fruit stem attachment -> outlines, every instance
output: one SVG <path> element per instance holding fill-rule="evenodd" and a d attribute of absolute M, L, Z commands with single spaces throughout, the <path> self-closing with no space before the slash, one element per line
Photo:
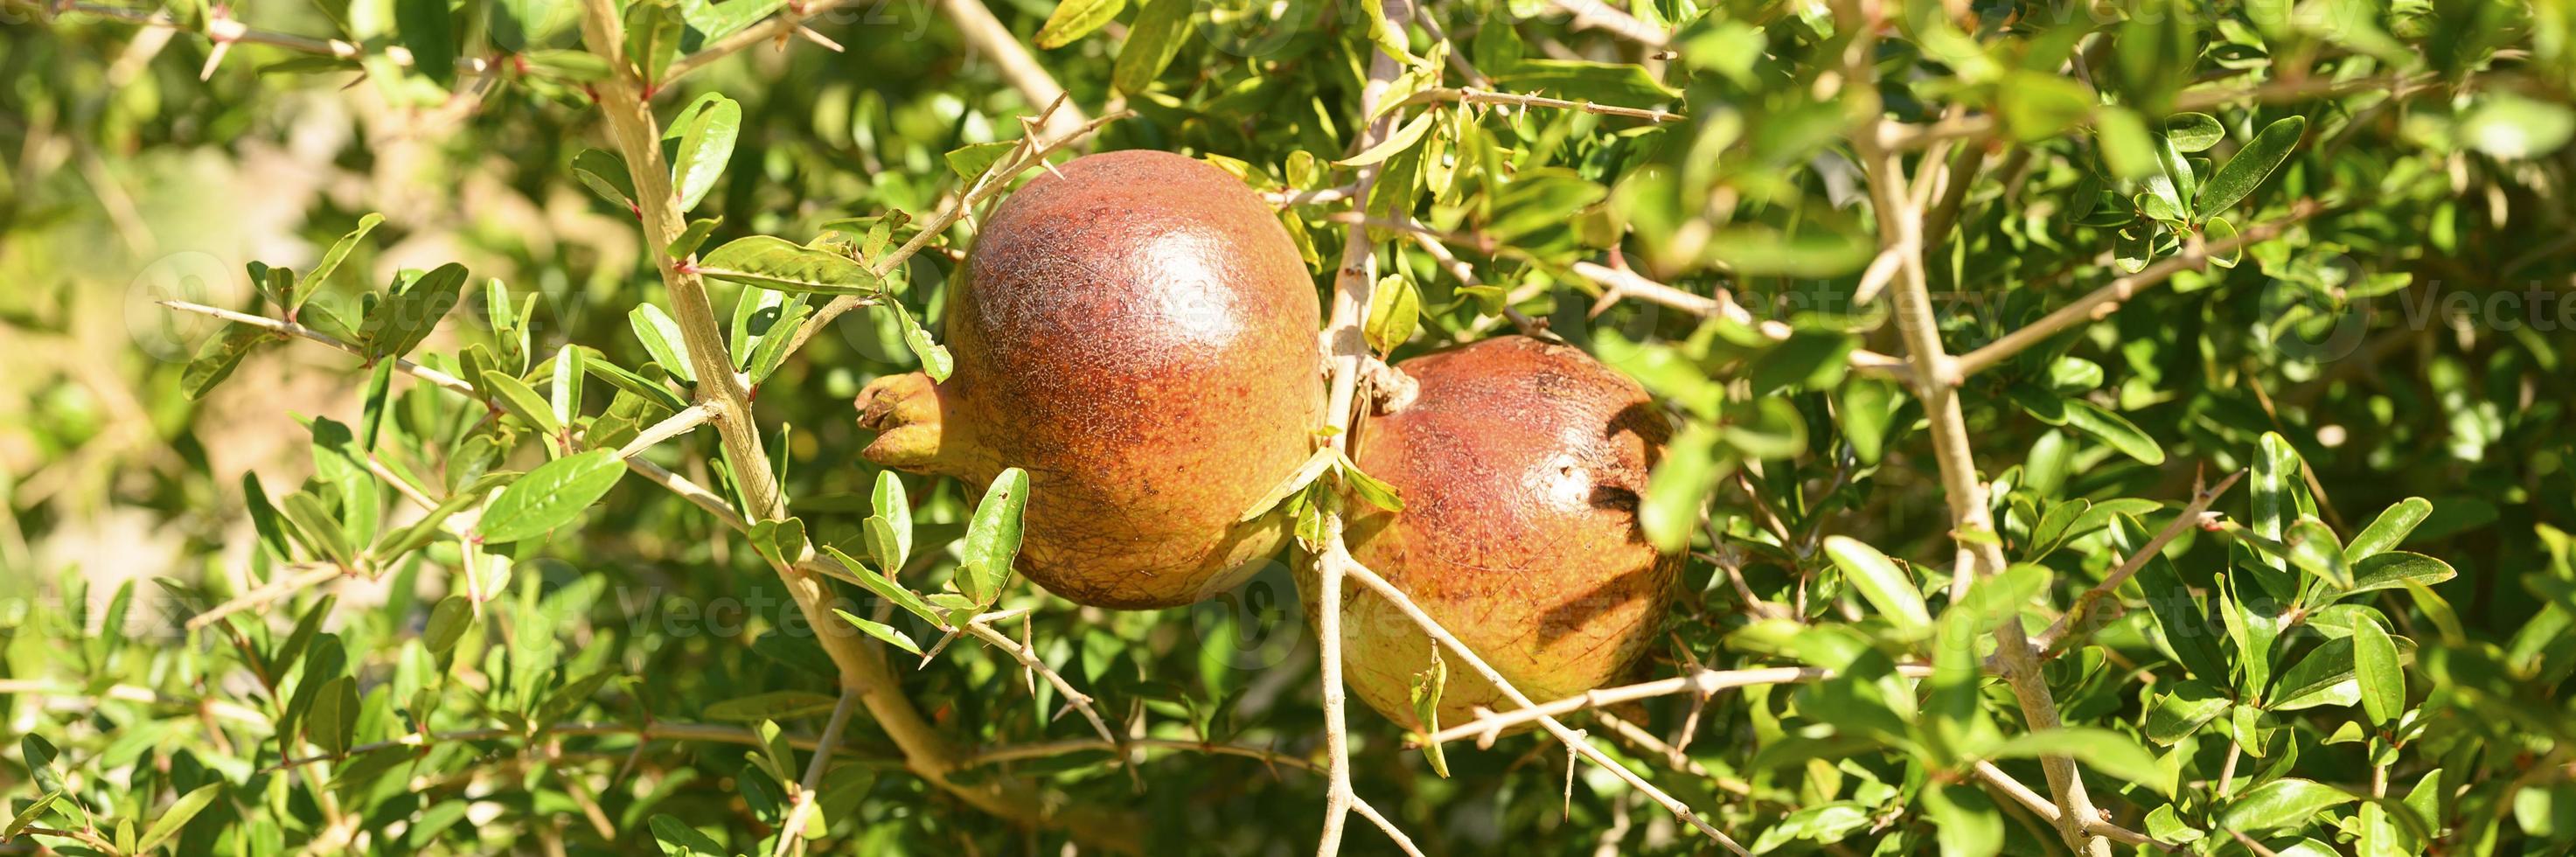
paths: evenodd
<path fill-rule="evenodd" d="M 968 433 L 972 420 L 947 420 L 951 404 L 947 389 L 919 371 L 877 378 L 865 386 L 854 402 L 860 427 L 879 433 L 861 453 L 867 460 L 878 465 L 917 473 L 962 476 L 966 449 L 971 445 Z"/>

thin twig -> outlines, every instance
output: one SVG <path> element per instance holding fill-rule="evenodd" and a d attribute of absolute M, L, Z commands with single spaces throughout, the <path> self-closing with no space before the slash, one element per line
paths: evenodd
<path fill-rule="evenodd" d="M 1102 751 L 1117 753 L 1133 750 L 1177 750 L 1255 759 L 1269 766 L 1285 766 L 1322 774 L 1323 766 L 1305 757 L 1287 754 L 1264 748 L 1181 739 L 1123 738 L 1117 741 L 1083 739 L 999 747 L 968 755 L 960 760 L 960 767 L 973 767 L 1023 759 L 1046 758 L 1074 753 Z"/>
<path fill-rule="evenodd" d="M 733 54 L 763 42 L 777 42 L 783 47 L 782 38 L 803 29 L 808 21 L 842 6 L 851 4 L 854 0 L 807 0 L 801 3 L 793 2 L 769 18 L 702 47 L 697 51 L 670 62 L 659 78 L 662 91 L 672 89 L 670 83 Z"/>
<path fill-rule="evenodd" d="M 2210 505 L 2233 486 L 2246 472 L 2239 470 L 2231 473 L 2214 486 L 2203 489 L 2196 486 L 2194 496 L 2176 518 L 2130 555 L 2101 582 L 2078 596 L 2067 611 L 2031 643 L 2035 648 L 2044 651 L 2053 646 L 2069 631 L 2073 624 L 2089 617 L 2095 603 L 2112 595 L 2120 585 L 2161 552 L 2165 546 L 2182 533 L 2203 523 Z"/>
<path fill-rule="evenodd" d="M 1540 707 L 1483 659 L 1385 578 L 1353 559 L 1338 541 L 1328 542 L 1324 548 L 1343 569 L 1345 576 L 1410 618 L 1416 626 L 1522 709 L 1535 709 Z M 1736 854 L 1750 856 L 1735 840 L 1678 800 L 1593 746 L 1587 738 L 1542 711 L 1535 719 L 1571 751 L 1603 767 L 1635 789 Z"/>
<path fill-rule="evenodd" d="M 1758 320 L 1730 297 L 1713 297 L 1700 295 L 1648 279 L 1630 270 L 1611 267 L 1587 261 L 1573 263 L 1572 270 L 1604 289 L 1604 301 L 1637 299 L 1707 318 L 1724 317 L 1752 327 L 1773 340 L 1787 340 L 1795 329 L 1783 321 L 1769 319 Z M 1870 377 L 1900 378 L 1907 371 L 1905 360 L 1865 349 L 1855 349 L 1849 357 L 1852 369 Z"/>
<path fill-rule="evenodd" d="M 2233 238 L 2190 246 L 2133 274 L 2122 276 L 2040 319 L 1958 357 L 1952 364 L 1954 374 L 1946 380 L 1951 384 L 1992 367 L 2070 327 L 2106 317 L 2141 290 L 2162 283 L 2179 272 L 2203 268 L 2210 259 L 2274 237 L 2324 209 L 2315 200 L 2299 200 L 2282 218 L 2247 228 Z"/>
<path fill-rule="evenodd" d="M 999 162 L 1008 165 L 986 173 L 948 205 L 920 226 L 919 231 L 902 245 L 877 260 L 870 270 L 879 277 L 889 276 L 980 203 L 1006 188 L 1014 176 L 1044 161 L 1046 157 L 1111 122 L 1134 115 L 1132 111 L 1123 110 L 1089 121 L 1067 133 L 1038 143 L 1034 135 L 1024 135 L 1012 153 Z M 798 327 L 787 349 L 791 354 L 801 349 L 810 339 L 839 316 L 873 300 L 845 294 L 830 301 Z M 1069 99 L 1060 99 L 1040 115 L 1042 122 L 1062 108 Z"/>
<path fill-rule="evenodd" d="M 830 758 L 858 700 L 858 693 L 844 689 L 829 718 L 787 813 L 779 829 L 779 839 L 772 853 L 773 857 L 784 857 L 793 852 L 805 826 L 804 818 L 814 805 Z"/>
<path fill-rule="evenodd" d="M 1592 114 L 1640 119 L 1657 122 L 1683 122 L 1687 117 L 1682 114 L 1658 109 L 1629 107 L 1597 103 L 1586 100 L 1569 100 L 1538 95 L 1498 91 L 1473 87 L 1438 87 L 1418 92 L 1404 100 L 1403 104 L 1464 103 L 1507 107 L 1569 109 Z"/>
<path fill-rule="evenodd" d="M 199 630 L 233 613 L 266 605 L 275 600 L 349 574 L 348 570 L 335 565 L 320 565 L 303 571 L 291 577 L 281 577 L 231 599 L 187 620 L 183 627 L 191 631 Z"/>
<path fill-rule="evenodd" d="M 368 55 L 368 47 L 339 39 L 319 38 L 250 28 L 235 19 L 217 14 L 209 17 L 201 33 L 220 46 L 235 43 L 258 44 L 299 52 L 355 60 Z M 63 12 L 91 15 L 144 26 L 174 30 L 185 29 L 166 12 L 93 3 L 73 3 L 61 8 Z M 414 57 L 406 47 L 388 44 L 376 54 L 399 66 L 414 66 Z M 483 58 L 459 56 L 455 61 L 458 71 L 481 75 L 492 65 Z"/>
<path fill-rule="evenodd" d="M 1262 193 L 1264 199 L 1277 207 L 1282 208 L 1304 205 L 1320 205 L 1355 198 L 1356 185 L 1341 185 L 1310 190 L 1294 191 L 1276 191 Z"/>
<path fill-rule="evenodd" d="M 296 323 L 179 300 L 162 300 L 159 305 L 172 309 L 204 315 L 235 323 L 264 329 L 321 343 L 362 358 L 367 355 L 360 347 Z M 465 381 L 441 371 L 421 366 L 406 359 L 393 358 L 397 369 L 414 377 L 465 395 L 475 396 L 474 388 Z"/>
<path fill-rule="evenodd" d="M 1031 646 L 991 628 L 984 617 L 977 617 L 965 623 L 964 631 L 1005 652 L 1025 668 L 1045 678 L 1070 705 L 1083 714 L 1105 741 L 1116 743 L 1121 742 L 1121 736 L 1109 726 L 1093 705 L 1093 698 L 1075 689 L 1061 674 L 1046 663 Z"/>
<path fill-rule="evenodd" d="M 1428 736 L 1427 741 L 1443 743 L 1475 737 L 1480 747 L 1488 747 L 1503 730 L 1533 721 L 1588 709 L 1596 709 L 1649 698 L 1688 693 L 1705 696 L 1729 689 L 1758 685 L 1820 682 L 1833 676 L 1833 671 L 1814 667 L 1775 667 L 1731 670 L 1699 670 L 1689 674 L 1617 687 L 1596 689 L 1554 701 L 1503 712 L 1487 712 L 1468 722 L 1450 726 Z M 1914 678 L 1929 677 L 1931 667 L 1910 664 L 1897 666 L 1898 674 Z M 1408 739 L 1408 744 L 1426 743 L 1421 739 Z"/>
<path fill-rule="evenodd" d="M 693 430 L 716 418 L 723 411 L 720 402 L 711 400 L 699 403 L 676 413 L 643 430 L 616 452 L 619 459 L 631 459 L 664 441 Z"/>

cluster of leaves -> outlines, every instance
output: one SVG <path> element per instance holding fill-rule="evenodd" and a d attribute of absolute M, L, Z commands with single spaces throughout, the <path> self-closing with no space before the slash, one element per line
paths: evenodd
<path fill-rule="evenodd" d="M 1492 334 L 1514 309 L 1646 384 L 1680 426 L 1638 509 L 1648 539 L 1692 558 L 1648 672 L 1810 665 L 1823 681 L 1649 700 L 1637 715 L 1676 748 L 1595 741 L 1758 852 L 2043 853 L 2064 843 L 1992 776 L 2047 792 L 2040 758 L 2071 757 L 2112 824 L 2194 853 L 2546 853 L 2576 845 L 2568 676 L 2576 667 L 2576 491 L 2565 303 L 2576 8 L 2563 3 L 1886 3 L 1883 23 L 1834 4 L 1636 0 L 1625 11 L 1665 43 L 1646 47 L 1537 3 L 1257 4 L 1068 0 L 992 8 L 1081 105 L 1126 105 L 1091 145 L 1188 151 L 1285 200 L 1331 197 L 1365 166 L 1379 177 L 1358 199 L 1283 206 L 1279 217 L 1327 289 L 1354 217 L 1383 265 L 1365 337 L 1390 359 Z M 36 285 L 0 296 L 13 407 L 0 410 L 0 592 L 36 608 L 0 613 L 0 709 L 20 738 L 6 834 L 69 852 L 268 853 L 360 843 L 379 851 L 610 850 L 764 854 L 775 847 L 841 697 L 834 665 L 773 571 L 823 570 L 843 623 L 923 662 L 892 686 L 968 756 L 928 773 L 863 712 L 840 735 L 796 835 L 867 854 L 1032 848 L 959 794 L 1040 785 L 1047 806 L 1137 808 L 1135 841 L 1198 852 L 1302 851 L 1323 811 L 1314 652 L 1282 573 L 1187 611 L 1102 615 L 1009 584 L 1026 475 L 971 491 L 858 466 L 846 401 L 869 376 L 948 365 L 928 331 L 978 211 L 1043 157 L 1013 127 L 1040 110 L 915 6 L 812 20 L 853 52 L 761 49 L 681 77 L 685 58 L 790 7 L 784 0 L 620 2 L 625 69 L 578 46 L 577 4 L 358 0 L 270 11 L 249 26 L 345 38 L 356 54 L 221 60 L 214 43 L 72 12 L 12 27 L 0 147 L 30 160 L 0 178 L 0 277 Z M 1395 726 L 1354 714 L 1354 781 L 1427 851 L 1695 851 L 1624 783 L 1538 743 L 1409 755 Z M 273 320 L 204 331 L 190 359 L 150 362 L 84 323 L 155 258 L 132 233 L 202 237 L 246 203 L 203 194 L 204 160 L 244 161 L 369 123 L 321 159 L 378 189 L 294 199 L 310 264 L 224 266 L 241 291 L 168 295 Z M 1995 529 L 1961 530 L 1942 501 L 1930 412 L 1909 384 L 1852 368 L 1862 353 L 1905 354 L 1879 257 L 1878 147 L 1923 185 L 1923 269 L 1951 352 L 1997 347 L 1955 390 Z M 725 360 L 751 389 L 789 517 L 757 513 L 711 431 L 628 445 L 695 407 L 705 379 L 650 258 L 715 282 Z M 650 203 L 600 127 L 590 84 L 632 74 L 657 107 L 683 234 L 639 250 L 631 220 Z M 137 584 L 38 545 L 91 535 L 110 510 L 142 513 L 190 556 Z M 1120 727 L 1171 746 L 1112 749 L 1002 647 L 945 643 L 1000 620 Z M 1312 523 L 1332 503 L 1401 501 L 1328 453 L 1271 496 Z M 2059 726 L 2039 729 L 1988 661 L 2007 622 L 2039 643 Z M 2029 342 L 2007 336 L 2116 281 L 2120 309 Z M 287 406 L 263 399 L 326 350 L 342 397 Z M 1745 317 L 1622 291 L 1596 269 L 1732 299 Z M 1951 599 L 1959 544 L 2000 548 L 2011 565 Z M 235 11 L 187 1 L 155 26 L 233 33 Z M 2204 520 L 2189 502 L 2195 472 L 2246 474 Z M 271 445 L 227 422 L 295 436 L 285 465 L 222 455 Z M 1402 68 L 1364 114 L 1364 70 L 1382 53 Z M 320 98 L 361 104 L 360 118 L 282 108 Z M 1193 743 L 1243 751 L 1174 762 Z"/>

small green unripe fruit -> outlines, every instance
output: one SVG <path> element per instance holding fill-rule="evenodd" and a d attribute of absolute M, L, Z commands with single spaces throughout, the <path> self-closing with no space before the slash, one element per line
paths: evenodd
<path fill-rule="evenodd" d="M 1018 569 L 1050 592 L 1086 605 L 1134 609 L 1189 604 L 1241 582 L 1285 543 L 1288 524 L 1277 515 L 1242 523 L 1242 514 L 1308 456 L 1324 403 L 1315 342 L 1321 314 L 1313 282 L 1273 210 L 1241 181 L 1206 163 L 1159 151 L 1122 151 L 1080 157 L 1028 182 L 990 216 L 959 272 L 944 328 L 956 371 L 942 383 L 918 373 L 877 379 L 858 396 L 861 424 L 881 433 L 862 454 L 879 465 L 959 477 L 979 492 L 1005 467 L 1025 468 L 1032 484 Z"/>
<path fill-rule="evenodd" d="M 1386 578 L 1535 702 L 1571 696 L 1619 680 L 1649 646 L 1663 619 L 1682 560 L 1649 546 L 1637 523 L 1637 504 L 1670 434 L 1669 422 L 1640 386 L 1575 348 L 1512 335 L 1424 356 L 1399 365 L 1419 386 L 1411 400 L 1363 421 L 1354 437 L 1354 459 L 1363 471 L 1396 487 L 1405 503 L 1403 511 L 1355 510 L 1347 533 L 1353 557 Z M 1346 592 L 1343 620 L 1345 677 L 1349 687 L 1372 707 L 1408 728 L 1420 728 L 1409 694 L 1417 673 L 1429 668 L 1433 642 L 1413 622 L 1376 594 L 1354 587 Z M 1444 726 L 1465 722 L 1476 705 L 1503 711 L 1518 707 L 1446 651 L 1450 664 L 1438 716 Z M 1301 578 L 1310 617 L 1315 615 L 1313 571 Z"/>

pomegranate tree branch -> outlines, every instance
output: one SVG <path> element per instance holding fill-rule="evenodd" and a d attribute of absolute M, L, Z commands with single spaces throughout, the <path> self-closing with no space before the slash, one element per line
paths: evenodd
<path fill-rule="evenodd" d="M 1339 510 L 1326 507 L 1322 523 L 1323 549 L 1315 553 L 1319 580 L 1317 623 L 1321 676 L 1321 705 L 1326 735 L 1328 791 L 1326 808 L 1318 846 L 1318 857 L 1335 857 L 1339 852 L 1347 817 L 1360 800 L 1351 783 L 1341 623 L 1348 553 L 1343 549 L 1344 527 Z M 1365 225 L 1348 225 L 1322 345 L 1329 369 L 1326 415 L 1330 429 L 1324 443 L 1346 455 L 1363 368 L 1373 356 L 1362 331 L 1377 275 L 1376 252 Z M 1361 117 L 1375 115 L 1391 84 L 1401 71 L 1399 59 L 1380 50 L 1372 50 L 1359 105 Z M 1364 151 L 1391 133 L 1398 111 L 1391 111 L 1364 126 L 1351 144 L 1351 151 Z M 1386 25 L 1399 32 L 1414 18 L 1412 0 L 1382 0 Z M 1365 201 L 1381 170 L 1377 162 L 1356 166 L 1351 198 Z M 1372 810 L 1364 814 L 1410 850 L 1410 841 Z"/>
<path fill-rule="evenodd" d="M 1887 122 L 1877 91 L 1874 56 L 1879 25 L 1877 4 L 1854 2 L 1836 5 L 1837 20 L 1854 34 L 1845 48 L 1846 94 L 1857 132 L 1850 136 L 1865 172 L 1883 250 L 1896 254 L 1899 264 L 1892 286 L 1897 327 L 1906 347 L 1913 389 L 1924 408 L 1958 547 L 1949 602 L 1962 603 L 1974 581 L 2003 571 L 2005 561 L 1970 447 L 1968 433 L 1954 380 L 1959 376 L 1941 341 L 1932 308 L 1923 257 L 1922 210 L 1906 176 L 1902 154 L 1881 145 Z M 2035 732 L 2059 727 L 2059 711 L 2018 621 L 2003 621 L 1996 632 L 2002 671 L 2015 696 L 2028 729 Z M 2109 857 L 2109 841 L 2084 832 L 2084 822 L 2100 818 L 2071 757 L 2051 754 L 2040 759 L 2061 814 L 2058 827 L 2069 848 L 2092 857 Z M 1926 158 L 1924 170 L 1945 169 L 1946 161 Z"/>
<path fill-rule="evenodd" d="M 2061 817 L 2058 807 L 2014 778 L 1990 761 L 1981 761 L 1975 764 L 1976 775 L 2034 813 L 2053 823 L 2058 823 Z M 2135 845 L 2151 845 L 2169 851 L 2174 849 L 2141 833 L 2104 821 L 2097 820 L 2081 825 L 2085 833 Z"/>
<path fill-rule="evenodd" d="M 1004 78 L 1032 105 L 1050 105 L 1069 100 L 1064 89 L 1036 60 L 1023 44 L 978 0 L 939 0 L 942 10 L 956 27 L 968 47 L 996 64 Z M 1044 119 L 1044 128 L 1050 136 L 1069 137 L 1085 122 L 1082 110 L 1068 103 L 1062 111 L 1050 110 Z"/>
<path fill-rule="evenodd" d="M 1950 384 L 1985 370 L 2069 328 L 2109 316 L 2141 290 L 2162 283 L 2181 271 L 2203 269 L 2212 257 L 2224 256 L 2246 246 L 2270 239 L 2323 210 L 2323 206 L 2313 200 L 2299 200 L 2284 217 L 2247 228 L 2235 236 L 2215 242 L 2192 242 L 2177 254 L 2164 258 L 2134 274 L 2122 276 L 2035 321 L 1955 359 Z"/>
<path fill-rule="evenodd" d="M 698 395 L 721 405 L 714 422 L 753 520 L 784 518 L 786 509 L 753 415 L 743 377 L 734 371 L 723 327 L 717 320 L 701 276 L 664 251 L 684 229 L 684 217 L 660 143 L 660 130 L 638 79 L 626 59 L 622 23 L 614 0 L 583 0 L 583 30 L 587 44 L 617 71 L 595 86 L 611 138 L 628 165 L 647 242 L 661 274 L 695 374 L 700 380 Z M 969 783 L 950 778 L 960 754 L 912 705 L 879 645 L 869 641 L 831 612 L 836 596 L 808 561 L 815 554 L 810 544 L 788 547 L 793 560 L 773 566 L 839 673 L 842 690 L 856 695 L 904 755 L 908 769 L 926 781 L 987 812 L 1030 826 L 1072 823 L 1074 835 L 1118 850 L 1133 849 L 1133 832 L 1113 822 L 1055 816 L 1026 782 L 1014 779 Z"/>

